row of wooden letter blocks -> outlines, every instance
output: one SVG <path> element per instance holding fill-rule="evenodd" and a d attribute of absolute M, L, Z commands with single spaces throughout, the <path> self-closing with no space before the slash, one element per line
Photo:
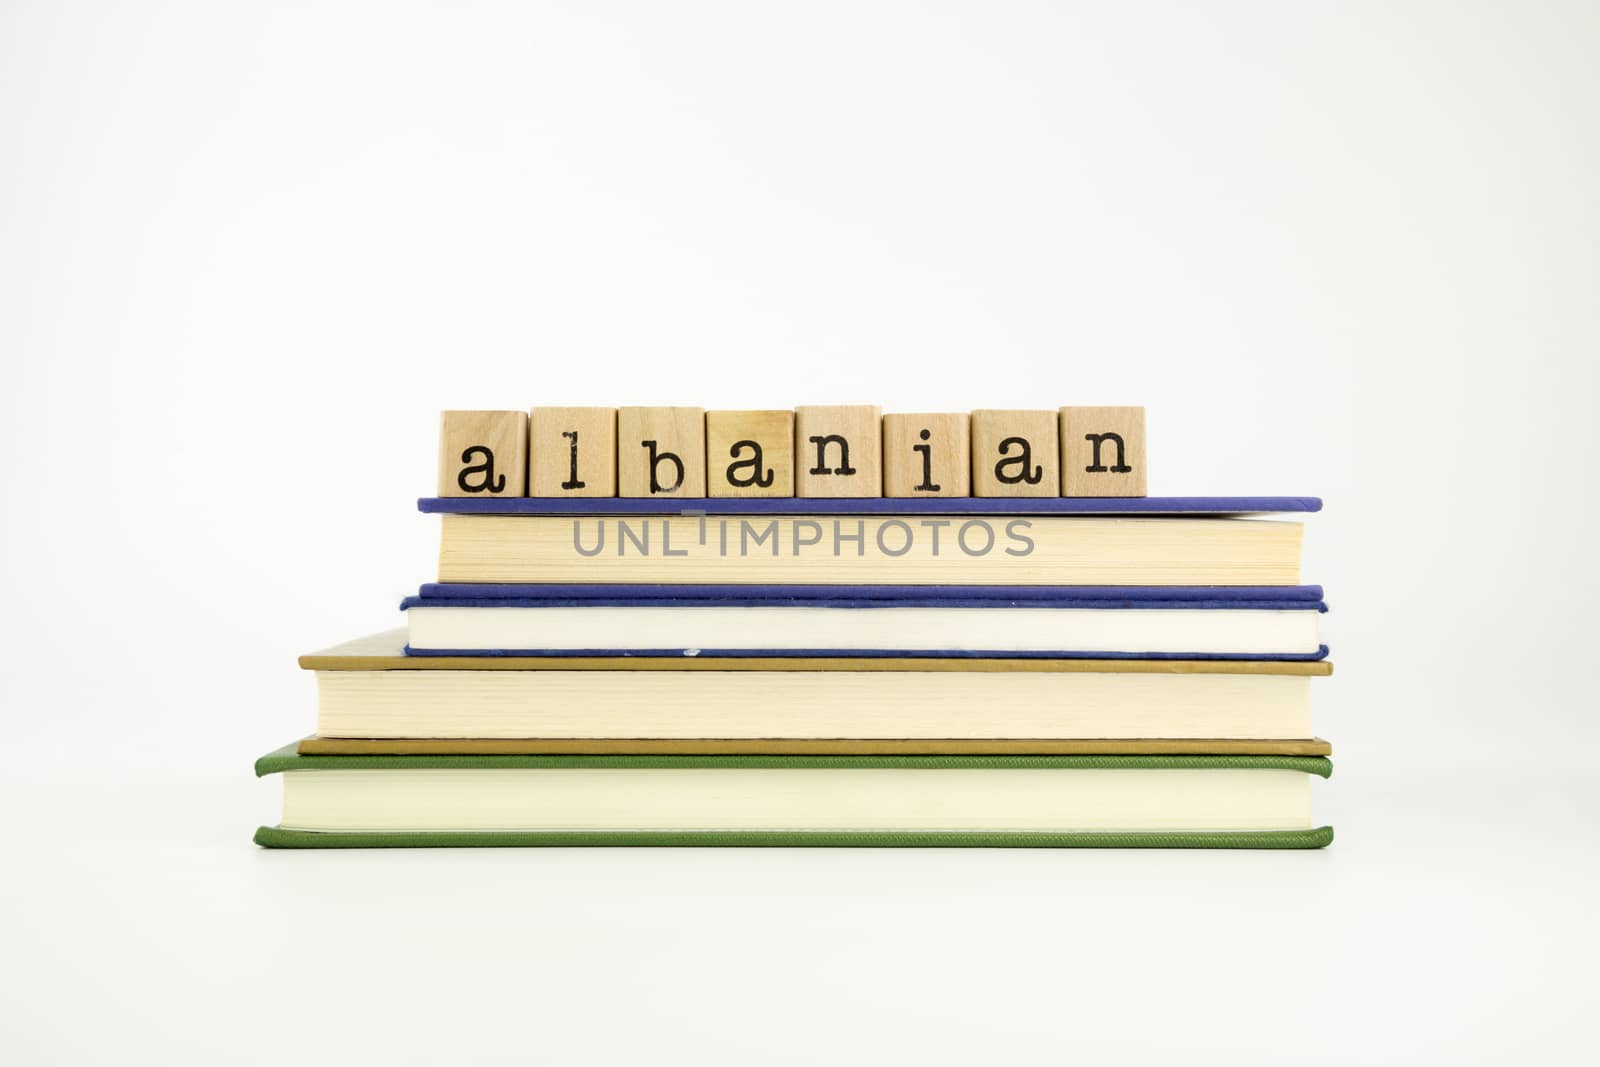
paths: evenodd
<path fill-rule="evenodd" d="M 1056 410 L 980 410 L 969 413 L 883 414 L 877 406 L 802 406 L 792 411 L 712 411 L 691 407 L 537 407 L 527 411 L 448 411 L 441 414 L 439 496 L 630 497 L 804 497 L 1033 496 L 1137 497 L 1146 495 L 1145 422 L 1143 407 L 1064 407 Z"/>

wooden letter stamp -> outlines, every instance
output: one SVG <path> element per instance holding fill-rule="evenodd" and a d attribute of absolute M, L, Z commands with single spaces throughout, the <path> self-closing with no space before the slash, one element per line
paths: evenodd
<path fill-rule="evenodd" d="M 615 408 L 591 407 L 537 407 L 531 409 L 529 424 L 529 497 L 613 497 L 617 489 L 617 412 Z"/>
<path fill-rule="evenodd" d="M 888 497 L 915 497 L 924 496 L 961 497 L 970 495 L 971 452 L 969 442 L 969 417 L 964 414 L 891 414 L 883 416 L 884 495 Z"/>
<path fill-rule="evenodd" d="M 704 409 L 696 407 L 623 407 L 618 410 L 618 495 L 622 497 L 706 497 L 705 423 Z"/>
<path fill-rule="evenodd" d="M 1061 494 L 1059 469 L 1058 412 L 1049 410 L 976 410 L 971 415 L 973 495 L 980 497 L 1055 497 Z"/>
<path fill-rule="evenodd" d="M 882 497 L 881 456 L 881 410 L 878 406 L 856 405 L 852 406 L 802 406 L 796 409 L 796 439 L 795 443 L 796 497 Z"/>
<path fill-rule="evenodd" d="M 1145 412 L 1143 407 L 1063 407 L 1060 411 L 1062 495 L 1072 497 L 1142 497 L 1147 495 Z"/>
<path fill-rule="evenodd" d="M 443 411 L 440 418 L 440 437 L 438 495 L 442 497 L 487 496 L 524 496 L 526 489 L 528 417 L 523 411 Z"/>
<path fill-rule="evenodd" d="M 710 411 L 706 412 L 707 495 L 713 497 L 791 497 L 795 495 L 794 464 L 794 412 L 785 411 Z"/>

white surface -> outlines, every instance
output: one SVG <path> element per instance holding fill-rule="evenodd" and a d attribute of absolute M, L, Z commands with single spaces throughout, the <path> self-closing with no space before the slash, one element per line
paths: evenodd
<path fill-rule="evenodd" d="M 1571 1062 L 1592 1053 L 1596 785 L 1591 610 L 1599 232 L 1595 7 L 1589 4 L 601 5 L 119 5 L 15 2 L 0 12 L 0 389 L 7 804 L 0 1018 L 10 1059 L 32 1063 L 573 1061 L 881 1063 L 891 1045 L 921 1061 L 1376 1062 Z M 250 758 L 310 728 L 312 688 L 293 655 L 395 624 L 394 603 L 431 574 L 436 526 L 409 503 L 433 485 L 437 410 L 553 403 L 676 403 L 763 408 L 835 400 L 910 412 L 1106 401 L 1149 405 L 1152 493 L 1321 493 L 1330 504 L 1308 529 L 1307 577 L 1328 587 L 1336 675 L 1316 692 L 1316 727 L 1335 742 L 1338 771 L 1316 802 L 1341 839 L 1316 855 L 821 852 L 266 854 L 245 843 L 277 798 L 247 774 Z M 139 627 L 85 626 L 104 603 L 142 602 Z M 201 658 L 174 673 L 171 649 Z"/>

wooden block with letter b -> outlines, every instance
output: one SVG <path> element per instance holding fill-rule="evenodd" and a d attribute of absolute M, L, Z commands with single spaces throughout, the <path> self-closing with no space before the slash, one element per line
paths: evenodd
<path fill-rule="evenodd" d="M 531 409 L 529 424 L 529 495 L 535 497 L 613 497 L 617 491 L 617 409 L 598 407 L 537 407 Z"/>
<path fill-rule="evenodd" d="M 1053 410 L 974 410 L 971 415 L 973 495 L 980 497 L 1055 497 L 1061 494 L 1059 467 L 1059 413 Z"/>
<path fill-rule="evenodd" d="M 1070 497 L 1142 497 L 1147 495 L 1145 412 L 1144 407 L 1062 407 L 1060 412 L 1062 495 Z"/>
<path fill-rule="evenodd" d="M 844 406 L 801 406 L 796 409 L 795 446 L 795 495 L 802 498 L 859 497 L 882 497 L 881 454 L 881 408 L 869 405 Z"/>
<path fill-rule="evenodd" d="M 884 495 L 888 497 L 951 496 L 964 497 L 970 494 L 971 453 L 969 441 L 969 416 L 962 414 L 888 414 L 882 420 Z"/>
<path fill-rule="evenodd" d="M 706 491 L 705 414 L 700 407 L 625 407 L 618 409 L 617 442 L 618 495 L 622 497 L 705 497 Z"/>
<path fill-rule="evenodd" d="M 438 495 L 442 497 L 491 496 L 523 496 L 526 492 L 528 415 L 520 411 L 443 411 L 440 417 L 440 433 Z"/>
<path fill-rule="evenodd" d="M 707 495 L 711 497 L 791 497 L 795 495 L 794 466 L 794 412 L 786 410 L 766 411 L 710 411 L 706 412 Z"/>

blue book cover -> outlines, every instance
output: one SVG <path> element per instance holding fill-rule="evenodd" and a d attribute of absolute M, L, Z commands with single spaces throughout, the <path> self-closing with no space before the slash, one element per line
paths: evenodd
<path fill-rule="evenodd" d="M 1222 516 L 1265 513 L 1312 513 L 1322 510 L 1320 498 L 1299 496 L 1180 496 L 1174 497 L 1082 498 L 986 498 L 964 497 L 926 498 L 682 498 L 425 497 L 418 500 L 419 510 L 426 513 L 504 515 L 668 515 L 691 514 L 724 515 L 963 515 L 992 516 L 1023 515 L 1145 515 Z"/>
<path fill-rule="evenodd" d="M 422 606 L 448 607 L 719 606 L 799 606 L 849 608 L 900 607 L 997 608 L 1018 607 L 1097 609 L 1326 610 L 1322 586 L 1018 586 L 759 584 L 553 584 L 425 583 L 417 595 L 401 601 L 401 610 Z"/>

